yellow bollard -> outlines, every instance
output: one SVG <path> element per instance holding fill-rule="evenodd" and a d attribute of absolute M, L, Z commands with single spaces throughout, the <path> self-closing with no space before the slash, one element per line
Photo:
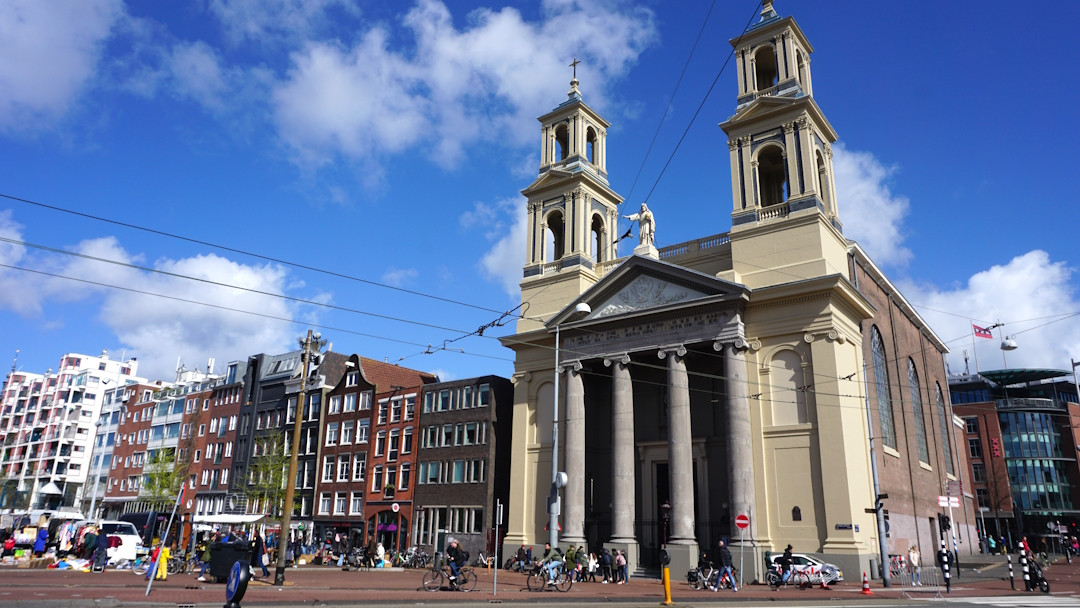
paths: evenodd
<path fill-rule="evenodd" d="M 670 575 L 668 566 L 664 564 L 662 572 L 662 577 L 664 588 L 665 598 L 661 605 L 669 606 L 672 605 L 670 582 Z"/>

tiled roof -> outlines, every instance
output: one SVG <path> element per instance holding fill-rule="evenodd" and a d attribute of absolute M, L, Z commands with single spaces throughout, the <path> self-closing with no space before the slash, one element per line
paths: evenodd
<path fill-rule="evenodd" d="M 419 387 L 424 384 L 438 382 L 438 377 L 432 374 L 363 357 L 360 357 L 361 370 L 364 377 L 370 383 L 375 385 L 375 392 L 380 393 L 390 391 L 392 386 L 398 386 L 410 389 Z"/>

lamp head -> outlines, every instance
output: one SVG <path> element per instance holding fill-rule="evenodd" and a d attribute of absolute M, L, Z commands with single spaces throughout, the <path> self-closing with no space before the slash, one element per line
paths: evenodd
<path fill-rule="evenodd" d="M 592 311 L 590 305 L 584 302 L 579 302 L 575 307 L 574 312 L 578 314 L 585 315 L 589 315 Z"/>
<path fill-rule="evenodd" d="M 1002 342 L 1000 346 L 1001 350 L 1008 351 L 1016 350 L 1019 347 L 1015 340 L 1007 336 Z"/>

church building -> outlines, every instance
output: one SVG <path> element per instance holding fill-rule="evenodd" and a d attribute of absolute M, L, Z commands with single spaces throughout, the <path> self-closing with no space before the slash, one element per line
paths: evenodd
<path fill-rule="evenodd" d="M 542 545 L 555 532 L 564 551 L 569 544 L 626 550 L 632 573 L 657 567 L 660 547 L 667 547 L 673 572 L 682 573 L 724 538 L 743 562 L 745 581 L 763 578 L 764 555 L 792 544 L 796 552 L 823 556 L 853 579 L 878 562 L 882 541 L 894 555 L 916 544 L 928 559 L 938 549 L 947 511 L 938 506 L 938 496 L 959 490 L 967 456 L 956 449 L 944 359 L 947 347 L 857 244 L 845 237 L 834 182 L 832 145 L 839 138 L 813 97 L 810 58 L 813 48 L 793 17 L 780 17 L 766 0 L 759 21 L 732 43 L 738 76 L 734 115 L 720 125 L 728 143 L 732 188 L 731 230 L 656 249 L 654 215 L 663 218 L 663 204 L 633 206 L 640 242 L 629 256 L 617 255 L 620 195 L 610 187 L 606 159 L 608 122 L 585 103 L 575 76 L 566 100 L 541 118 L 540 176 L 522 192 L 527 200 L 527 239 L 521 291 L 528 313 L 502 342 L 515 353 L 512 465 L 505 546 Z M 968 553 L 974 524 L 969 495 L 952 515 L 961 553 Z M 880 527 L 874 509 L 890 511 Z M 700 217 L 715 217 L 705 202 Z"/>

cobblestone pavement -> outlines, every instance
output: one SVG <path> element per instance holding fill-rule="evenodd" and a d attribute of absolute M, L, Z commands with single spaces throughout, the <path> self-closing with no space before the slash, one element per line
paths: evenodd
<path fill-rule="evenodd" d="M 394 569 L 348 572 L 329 567 L 307 566 L 287 570 L 285 587 L 274 586 L 271 579 L 253 579 L 242 602 L 243 606 L 313 606 L 354 605 L 383 606 L 427 604 L 477 605 L 496 603 L 543 603 L 564 606 L 602 602 L 615 606 L 655 606 L 664 599 L 663 583 L 655 579 L 634 579 L 628 584 L 576 583 L 568 593 L 555 591 L 529 592 L 523 574 L 499 571 L 497 591 L 493 588 L 494 572 L 479 570 L 479 583 L 472 592 L 426 591 L 421 586 L 423 571 Z M 225 602 L 225 585 L 200 582 L 193 576 L 172 575 L 167 581 L 155 583 L 148 597 L 145 593 L 146 581 L 130 572 L 113 570 L 95 574 L 69 570 L 1 568 L 0 573 L 0 606 L 7 608 L 83 608 L 93 606 L 222 606 Z M 826 588 L 773 590 L 763 585 L 746 585 L 736 593 L 728 590 L 717 593 L 691 590 L 682 575 L 672 574 L 672 598 L 675 605 L 763 601 L 786 601 L 800 605 L 822 602 L 907 599 L 900 587 L 883 588 L 880 581 L 871 581 L 872 596 L 861 594 L 861 574 L 849 575 L 849 581 Z M 950 598 L 1024 596 L 1022 579 L 1015 582 L 1019 591 L 1011 590 L 1004 563 L 986 563 L 964 568 L 954 582 Z M 1070 564 L 1060 561 L 1046 571 L 1053 596 L 1080 598 L 1080 559 Z M 925 590 L 909 595 L 914 599 L 933 599 L 935 593 Z"/>

